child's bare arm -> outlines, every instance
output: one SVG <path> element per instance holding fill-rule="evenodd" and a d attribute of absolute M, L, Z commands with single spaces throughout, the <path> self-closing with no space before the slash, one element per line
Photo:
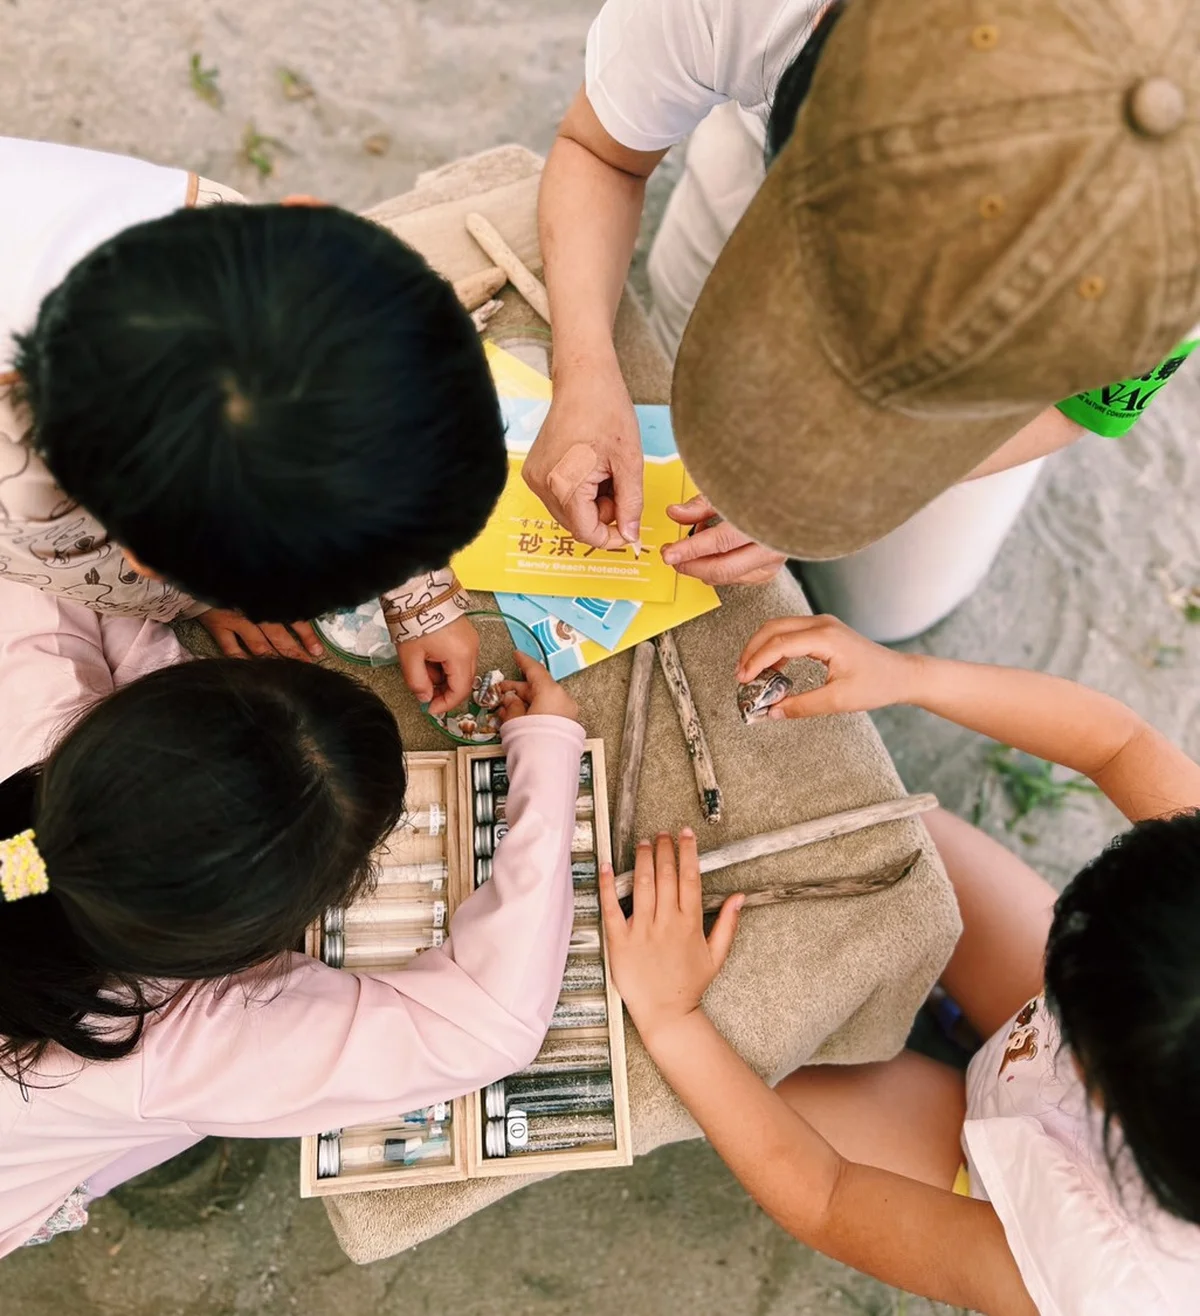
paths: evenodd
<path fill-rule="evenodd" d="M 788 658 L 812 657 L 826 664 L 830 672 L 826 685 L 783 701 L 771 715 L 791 717 L 868 710 L 894 704 L 911 704 L 1034 755 L 1061 764 L 1090 777 L 1131 821 L 1200 806 L 1200 766 L 1121 702 L 1071 681 L 1034 672 L 893 652 L 860 636 L 832 617 L 799 617 L 769 622 L 752 638 L 742 656 L 738 674 L 743 681 Z"/>
<path fill-rule="evenodd" d="M 933 1299 L 980 1312 L 1031 1316 L 1036 1310 L 1025 1289 L 999 1220 L 990 1204 L 958 1196 L 894 1173 L 847 1160 L 742 1061 L 699 1009 L 674 1027 L 644 1039 L 655 1063 L 748 1193 L 783 1228 L 810 1247 L 890 1284 Z"/>
<path fill-rule="evenodd" d="M 634 877 L 634 913 L 627 922 L 618 905 L 611 870 L 602 874 L 601 895 L 614 978 L 650 1055 L 713 1145 L 757 1203 L 794 1236 L 813 1248 L 889 1283 L 941 1301 L 1000 1316 L 1031 1316 L 1035 1313 L 993 1207 L 887 1171 L 848 1161 L 739 1058 L 700 1009 L 700 998 L 723 962 L 735 932 L 737 896 L 727 903 L 707 943 L 702 928 L 700 876 L 694 835 L 680 836 L 678 866 L 671 837 L 659 837 L 654 853 L 645 842 L 639 847 Z"/>
<path fill-rule="evenodd" d="M 1137 821 L 1200 806 L 1200 765 L 1120 701 L 1071 681 L 1034 672 L 923 658 L 917 661 L 914 697 L 907 701 L 1039 757 L 1060 763 L 1090 778 L 1129 820 Z"/>

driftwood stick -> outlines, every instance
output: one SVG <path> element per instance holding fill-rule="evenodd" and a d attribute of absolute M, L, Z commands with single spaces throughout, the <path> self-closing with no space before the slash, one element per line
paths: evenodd
<path fill-rule="evenodd" d="M 922 850 L 915 850 L 903 859 L 862 875 L 815 878 L 792 884 L 754 888 L 745 893 L 743 909 L 791 902 L 796 900 L 845 897 L 866 895 L 888 889 L 908 875 L 922 857 Z M 727 897 L 719 893 L 704 893 L 703 908 L 706 915 L 715 914 L 721 907 Z"/>
<path fill-rule="evenodd" d="M 702 874 L 855 832 L 882 823 L 911 817 L 938 807 L 938 800 L 931 794 L 921 794 L 870 805 L 799 823 L 771 832 L 757 834 L 700 854 L 699 866 Z M 631 892 L 633 873 L 627 870 L 616 878 L 617 895 L 622 898 Z"/>
<path fill-rule="evenodd" d="M 647 641 L 635 646 L 621 742 L 619 777 L 619 789 L 614 822 L 614 864 L 619 869 L 631 868 L 634 856 L 634 830 L 636 806 L 648 719 L 650 687 L 655 653 L 654 646 Z"/>
<path fill-rule="evenodd" d="M 460 304 L 468 311 L 474 311 L 488 302 L 502 289 L 507 281 L 507 276 L 503 270 L 493 265 L 454 282 L 453 287 Z"/>
<path fill-rule="evenodd" d="M 668 631 L 654 638 L 653 643 L 657 651 L 660 664 L 676 708 L 696 780 L 702 811 L 706 821 L 710 823 L 720 823 L 722 795 L 702 726 L 673 635 Z"/>
<path fill-rule="evenodd" d="M 550 324 L 550 310 L 547 291 L 544 286 L 517 255 L 490 222 L 482 215 L 474 212 L 467 215 L 465 222 L 468 232 L 494 263 L 503 270 L 508 279 L 542 319 Z"/>
<path fill-rule="evenodd" d="M 499 299 L 491 299 L 470 312 L 472 321 L 480 334 L 484 333 L 489 322 L 502 308 L 503 304 Z"/>

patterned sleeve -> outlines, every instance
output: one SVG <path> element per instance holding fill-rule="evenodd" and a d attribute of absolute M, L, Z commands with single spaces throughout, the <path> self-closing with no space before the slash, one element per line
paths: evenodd
<path fill-rule="evenodd" d="M 390 635 L 396 644 L 435 632 L 456 620 L 469 609 L 469 599 L 451 568 L 425 573 L 384 594 L 381 599 L 385 619 Z"/>

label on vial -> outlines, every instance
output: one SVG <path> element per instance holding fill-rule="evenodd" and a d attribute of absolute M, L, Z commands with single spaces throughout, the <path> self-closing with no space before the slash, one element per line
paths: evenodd
<path fill-rule="evenodd" d="M 515 1109 L 511 1109 L 507 1112 L 506 1127 L 506 1139 L 509 1148 L 521 1148 L 527 1146 L 529 1137 L 528 1118 L 525 1112 Z"/>
<path fill-rule="evenodd" d="M 446 921 L 447 907 L 446 902 L 442 900 L 436 900 L 433 906 L 432 922 L 435 929 L 440 929 L 444 927 Z"/>

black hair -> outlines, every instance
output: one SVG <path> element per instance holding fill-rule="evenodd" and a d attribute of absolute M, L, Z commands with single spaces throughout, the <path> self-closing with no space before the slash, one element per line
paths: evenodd
<path fill-rule="evenodd" d="M 397 723 L 379 699 L 359 683 L 330 669 L 291 661 L 214 659 L 165 668 L 123 688 L 88 711 L 40 767 L 23 771 L 0 785 L 0 838 L 32 828 L 49 873 L 49 892 L 0 904 L 0 1073 L 22 1080 L 51 1044 L 86 1060 L 115 1060 L 135 1050 L 147 1017 L 197 981 L 219 979 L 264 965 L 300 943 L 305 927 L 329 905 L 344 903 L 371 878 L 371 854 L 400 817 L 407 783 Z"/>
<path fill-rule="evenodd" d="M 810 90 L 818 61 L 828 39 L 845 8 L 845 0 L 832 0 L 820 16 L 811 33 L 798 53 L 784 71 L 777 85 L 769 114 L 766 133 L 765 160 L 768 167 L 778 155 L 791 137 L 799 110 Z"/>
<path fill-rule="evenodd" d="M 18 337 L 15 365 L 32 418 L 34 444 L 61 487 L 150 568 L 203 602 L 241 609 L 255 621 L 293 621 L 362 602 L 428 569 L 441 568 L 481 531 L 508 472 L 499 403 L 475 326 L 450 287 L 417 253 L 379 225 L 333 207 L 221 205 L 181 211 L 125 230 L 87 255 L 43 301 L 33 329 Z"/>
<path fill-rule="evenodd" d="M 1046 999 L 1060 1026 L 1062 1038 L 1083 1068 L 1090 1094 L 1103 1108 L 1109 1168 L 1121 1186 L 1120 1160 L 1128 1154 L 1153 1199 L 1173 1216 L 1200 1225 L 1200 942 L 1200 811 L 1142 822 L 1121 836 L 1076 876 L 1057 904 L 1047 948 Z"/>

